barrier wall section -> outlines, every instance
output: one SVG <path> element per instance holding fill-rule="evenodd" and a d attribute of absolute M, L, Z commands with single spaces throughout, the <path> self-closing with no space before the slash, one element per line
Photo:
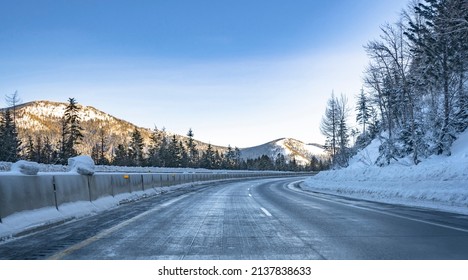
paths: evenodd
<path fill-rule="evenodd" d="M 90 195 L 90 191 L 88 185 L 88 176 L 71 174 L 64 175 L 54 176 L 56 192 L 57 207 L 65 203 L 80 201 L 91 201 Z"/>
<path fill-rule="evenodd" d="M 45 207 L 56 207 L 53 183 L 53 175 L 32 176 L 16 175 L 2 176 L 0 178 L 0 218 L 5 218 L 5 217 L 18 212 L 37 209 Z"/>

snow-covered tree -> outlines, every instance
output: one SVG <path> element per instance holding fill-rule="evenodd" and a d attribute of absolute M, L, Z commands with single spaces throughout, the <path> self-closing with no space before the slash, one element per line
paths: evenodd
<path fill-rule="evenodd" d="M 334 158 L 337 152 L 337 144 L 339 120 L 339 110 L 336 98 L 335 97 L 333 92 L 332 95 L 329 99 L 327 103 L 327 107 L 324 115 L 322 118 L 320 126 L 321 133 L 326 137 L 326 141 L 325 146 L 326 150 L 330 153 L 331 158 Z"/>
<path fill-rule="evenodd" d="M 371 108 L 367 97 L 364 92 L 364 89 L 361 89 L 361 93 L 359 95 L 357 99 L 356 114 L 356 121 L 360 124 L 362 125 L 362 132 L 365 136 L 367 134 L 366 129 L 366 125 L 368 124 L 371 117 Z"/>
<path fill-rule="evenodd" d="M 325 148 L 329 152 L 334 164 L 337 164 L 341 166 L 347 166 L 349 135 L 347 120 L 349 113 L 349 109 L 346 98 L 343 94 L 338 100 L 332 92 L 332 97 L 328 100 L 325 114 L 322 118 L 320 129 L 322 133 L 326 138 Z"/>
<path fill-rule="evenodd" d="M 143 138 L 140 131 L 139 131 L 136 127 L 132 133 L 128 151 L 128 156 L 132 163 L 132 165 L 139 166 L 143 166 L 145 163 L 145 159 L 143 149 L 144 149 L 144 145 Z"/>

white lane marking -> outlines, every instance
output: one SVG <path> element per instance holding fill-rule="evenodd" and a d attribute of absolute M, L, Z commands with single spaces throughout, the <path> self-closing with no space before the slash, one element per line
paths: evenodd
<path fill-rule="evenodd" d="M 298 189 L 292 187 L 292 184 L 288 184 L 288 188 L 294 191 L 301 192 L 309 195 L 317 199 L 337 204 L 350 207 L 359 209 L 378 213 L 386 215 L 400 218 L 413 221 L 431 225 L 449 229 L 465 232 L 468 232 L 468 229 L 461 228 L 442 224 L 436 222 L 432 222 L 410 217 L 405 216 L 397 214 L 386 212 L 384 210 L 380 210 L 368 208 L 356 205 L 348 204 L 341 202 L 332 200 L 332 199 L 321 197 L 316 196 L 309 192 Z M 332 195 L 334 194 L 322 193 L 328 195 Z M 375 201 L 373 202 L 379 203 L 379 201 Z M 410 205 L 406 207 L 411 207 Z"/>
<path fill-rule="evenodd" d="M 260 208 L 265 214 L 266 215 L 269 217 L 273 216 L 272 215 L 269 211 L 262 207 Z"/>
<path fill-rule="evenodd" d="M 91 237 L 64 250 L 55 254 L 48 258 L 48 260 L 59 260 L 72 253 L 114 232 L 128 225 L 133 222 L 154 212 L 159 211 L 164 208 L 188 196 L 188 194 L 186 194 L 160 205 L 156 207 L 146 211 L 134 217 L 112 227 L 101 232 L 96 235 Z"/>

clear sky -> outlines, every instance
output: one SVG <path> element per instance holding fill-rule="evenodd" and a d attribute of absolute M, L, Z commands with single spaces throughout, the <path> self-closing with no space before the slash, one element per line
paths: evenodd
<path fill-rule="evenodd" d="M 164 127 L 169 131 L 185 135 L 191 127 L 197 139 L 214 144 L 244 147 L 261 144 L 282 137 L 290 137 L 307 142 L 324 143 L 318 126 L 332 91 L 347 94 L 351 106 L 362 85 L 362 72 L 367 63 L 363 45 L 379 36 L 379 26 L 387 22 L 393 23 L 408 0 L 126 0 L 0 0 L 0 95 L 12 94 L 16 89 L 23 101 L 46 100 L 66 102 L 69 97 L 74 97 L 81 105 L 90 105 L 143 127 Z M 0 107 L 7 106 L 2 98 Z"/>

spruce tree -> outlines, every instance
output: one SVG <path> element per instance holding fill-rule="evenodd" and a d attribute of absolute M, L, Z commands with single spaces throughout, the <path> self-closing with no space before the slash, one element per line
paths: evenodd
<path fill-rule="evenodd" d="M 359 96 L 358 95 L 356 110 L 356 121 L 360 124 L 362 124 L 362 132 L 365 136 L 367 134 L 366 131 L 366 125 L 368 124 L 370 117 L 371 119 L 370 110 L 370 105 L 366 96 L 363 89 L 361 89 L 361 92 Z"/>
<path fill-rule="evenodd" d="M 18 138 L 18 134 L 16 128 L 16 126 L 11 116 L 10 110 L 6 109 L 3 114 L 0 124 L 0 161 L 4 161 L 13 162 L 17 161 L 19 159 L 19 155 L 21 142 Z"/>
<path fill-rule="evenodd" d="M 208 169 L 213 169 L 215 165 L 215 157 L 214 152 L 210 143 L 208 146 L 206 150 L 203 154 L 201 160 L 200 167 Z"/>
<path fill-rule="evenodd" d="M 43 149 L 44 149 L 43 145 L 43 141 L 41 136 L 36 136 L 36 139 L 34 147 L 34 161 L 42 163 L 44 161 L 43 156 L 44 158 Z"/>
<path fill-rule="evenodd" d="M 34 161 L 36 161 L 35 152 L 35 147 L 32 136 L 28 134 L 26 146 L 26 150 L 24 154 L 27 160 Z"/>
<path fill-rule="evenodd" d="M 194 136 L 193 130 L 190 128 L 187 134 L 188 138 L 187 143 L 187 150 L 189 161 L 189 167 L 196 167 L 198 166 L 199 158 L 199 153 L 197 149 L 197 146 L 193 138 Z"/>
<path fill-rule="evenodd" d="M 132 164 L 131 160 L 129 158 L 128 149 L 127 145 L 123 144 L 118 144 L 117 148 L 115 149 L 113 159 L 112 161 L 113 165 L 120 166 L 127 166 Z"/>
<path fill-rule="evenodd" d="M 182 153 L 181 148 L 177 139 L 175 135 L 173 135 L 168 145 L 168 156 L 166 164 L 167 167 L 180 167 L 181 165 L 181 161 Z"/>
<path fill-rule="evenodd" d="M 57 154 L 57 151 L 55 150 L 53 145 L 51 144 L 50 139 L 48 136 L 46 136 L 44 142 L 44 144 L 41 150 L 42 158 L 42 159 L 40 162 L 48 164 L 54 163 L 56 159 L 54 154 Z"/>
<path fill-rule="evenodd" d="M 235 152 L 229 144 L 228 147 L 224 155 L 224 160 L 222 166 L 223 169 L 234 169 L 235 167 Z"/>
<path fill-rule="evenodd" d="M 133 166 L 143 166 L 144 164 L 144 156 L 143 151 L 144 145 L 143 138 L 140 132 L 137 128 L 135 128 L 132 134 L 130 143 L 129 148 L 128 154 Z"/>
<path fill-rule="evenodd" d="M 67 162 L 68 158 L 78 155 L 77 147 L 81 142 L 83 138 L 82 129 L 80 125 L 79 108 L 75 99 L 73 98 L 69 98 L 69 103 L 65 109 L 62 126 L 62 152 L 61 158 L 63 163 Z"/>

